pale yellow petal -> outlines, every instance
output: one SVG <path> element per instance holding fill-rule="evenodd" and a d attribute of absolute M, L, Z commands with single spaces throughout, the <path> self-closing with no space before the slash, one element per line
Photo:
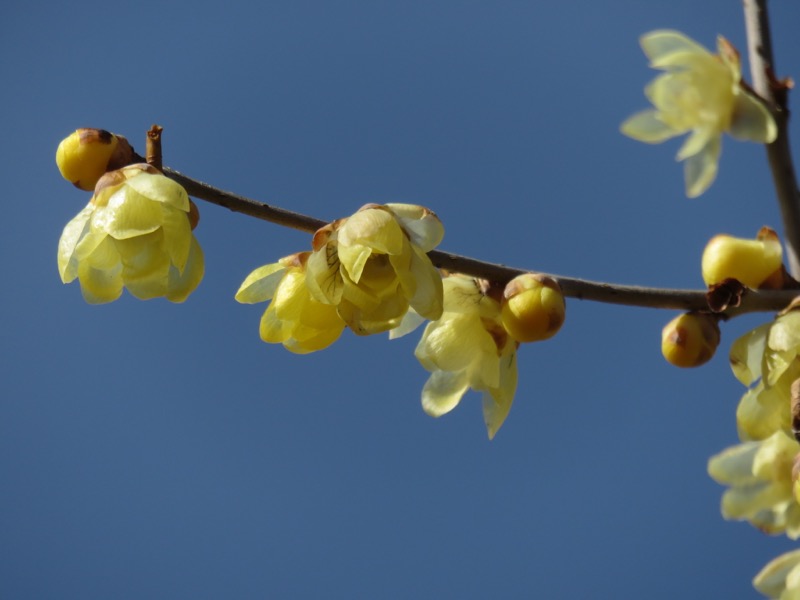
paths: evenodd
<path fill-rule="evenodd" d="M 736 415 L 738 432 L 741 439 L 746 440 L 763 440 L 779 429 L 788 429 L 790 421 L 788 386 L 774 386 L 766 389 L 760 381 L 756 386 L 745 393 L 737 406 Z"/>
<path fill-rule="evenodd" d="M 389 335 L 390 340 L 402 337 L 416 330 L 425 320 L 425 318 L 419 315 L 413 308 L 409 308 L 398 326 L 390 330 Z"/>
<path fill-rule="evenodd" d="M 160 229 L 150 234 L 121 240 L 113 240 L 118 251 L 123 265 L 122 277 L 125 286 L 132 295 L 143 300 L 164 296 L 166 294 L 170 265 L 169 257 L 164 250 L 164 232 Z"/>
<path fill-rule="evenodd" d="M 748 486 L 739 486 L 728 489 L 722 496 L 721 511 L 724 518 L 733 520 L 750 519 L 757 519 L 761 526 L 775 527 L 775 514 L 769 509 L 778 503 L 787 500 L 786 490 L 779 486 L 761 483 Z"/>
<path fill-rule="evenodd" d="M 635 114 L 626 120 L 621 126 L 621 132 L 631 138 L 648 143 L 660 143 L 684 132 L 680 130 L 677 131 L 660 119 L 658 111 L 650 109 Z"/>
<path fill-rule="evenodd" d="M 414 247 L 411 257 L 411 266 L 410 271 L 416 283 L 416 290 L 409 303 L 420 316 L 431 320 L 436 320 L 440 318 L 443 312 L 443 284 L 440 272 L 435 268 L 426 254 Z"/>
<path fill-rule="evenodd" d="M 741 336 L 731 345 L 729 357 L 731 367 L 734 374 L 741 383 L 748 386 L 761 376 L 761 367 L 766 344 L 766 338 L 771 324 L 764 324 Z"/>
<path fill-rule="evenodd" d="M 703 150 L 692 156 L 687 159 L 684 164 L 684 171 L 686 187 L 686 193 L 688 197 L 693 198 L 702 194 L 713 182 L 716 177 L 721 147 L 720 137 L 716 136 L 711 138 Z"/>
<path fill-rule="evenodd" d="M 518 378 L 516 351 L 509 349 L 500 361 L 500 386 L 483 392 L 483 413 L 489 439 L 492 440 L 506 419 L 511 408 L 516 390 Z"/>
<path fill-rule="evenodd" d="M 338 242 L 340 246 L 364 245 L 375 251 L 386 254 L 396 254 L 402 252 L 402 243 L 405 237 L 394 216 L 388 211 L 381 208 L 372 208 L 362 210 L 349 217 L 338 231 Z"/>
<path fill-rule="evenodd" d="M 444 235 L 444 227 L 436 214 L 425 207 L 410 204 L 390 203 L 385 205 L 397 218 L 402 228 L 408 236 L 411 243 L 419 248 L 424 252 L 429 252 L 441 243 Z"/>
<path fill-rule="evenodd" d="M 681 161 L 702 152 L 714 137 L 719 137 L 720 132 L 707 127 L 694 129 L 681 146 L 676 156 L 676 160 Z"/>
<path fill-rule="evenodd" d="M 777 598 L 785 588 L 788 575 L 800 565 L 800 550 L 794 550 L 781 555 L 770 562 L 757 574 L 753 580 L 754 587 L 761 593 L 772 598 Z"/>
<path fill-rule="evenodd" d="M 106 237 L 87 258 L 80 261 L 78 267 L 78 276 L 83 296 L 86 301 L 91 304 L 107 303 L 117 299 L 122 293 L 123 285 L 121 261 L 112 240 Z"/>
<path fill-rule="evenodd" d="M 367 262 L 372 255 L 372 249 L 363 245 L 357 244 L 348 246 L 340 245 L 338 248 L 338 257 L 343 267 L 352 281 L 358 283 L 362 275 L 363 270 Z"/>
<path fill-rule="evenodd" d="M 158 174 L 143 173 L 126 180 L 125 185 L 139 195 L 156 202 L 167 204 L 184 212 L 188 213 L 190 209 L 189 198 L 185 189 L 176 182 L 162 175 Z"/>
<path fill-rule="evenodd" d="M 262 340 L 268 343 L 282 343 L 291 337 L 290 327 L 283 321 L 276 316 L 274 305 L 271 303 L 264 312 L 260 321 L 259 333 Z"/>
<path fill-rule="evenodd" d="M 716 482 L 727 485 L 749 485 L 756 484 L 758 480 L 753 473 L 752 468 L 753 462 L 760 446 L 760 442 L 747 442 L 727 448 L 711 458 L 708 463 L 708 473 Z"/>
<path fill-rule="evenodd" d="M 344 289 L 344 284 L 340 269 L 340 261 L 334 247 L 327 245 L 319 250 L 311 253 L 306 263 L 306 283 L 312 296 L 319 302 L 336 305 L 340 302 Z"/>
<path fill-rule="evenodd" d="M 658 68 L 668 65 L 676 65 L 675 55 L 683 57 L 695 55 L 704 55 L 711 56 L 710 51 L 682 33 L 674 30 L 656 30 L 641 36 L 640 41 L 641 47 L 651 62 L 651 66 Z"/>
<path fill-rule="evenodd" d="M 336 329 L 328 329 L 320 331 L 317 335 L 303 340 L 299 340 L 291 338 L 284 342 L 284 347 L 290 351 L 297 354 L 305 354 L 324 349 L 333 344 L 341 335 L 344 327 Z"/>
<path fill-rule="evenodd" d="M 175 267 L 170 267 L 166 298 L 170 301 L 178 303 L 185 301 L 189 295 L 199 284 L 202 280 L 204 275 L 204 255 L 201 246 L 192 235 L 190 249 L 186 264 L 182 273 L 178 271 Z"/>
<path fill-rule="evenodd" d="M 468 381 L 464 372 L 453 372 L 437 370 L 433 372 L 423 387 L 421 400 L 423 409 L 429 416 L 438 417 L 454 409 L 459 403 L 468 388 Z"/>
<path fill-rule="evenodd" d="M 777 127 L 773 117 L 763 103 L 753 97 L 743 89 L 736 97 L 733 115 L 728 131 L 733 138 L 761 143 L 771 143 L 777 138 Z"/>
<path fill-rule="evenodd" d="M 92 218 L 92 227 L 101 230 L 118 239 L 124 239 L 152 232 L 161 227 L 163 219 L 162 208 L 160 204 L 136 193 L 124 186 L 110 196 L 107 206 L 98 208 Z"/>
<path fill-rule="evenodd" d="M 164 233 L 164 250 L 169 257 L 172 264 L 181 272 L 185 267 L 191 245 L 193 234 L 187 213 L 168 205 L 162 205 L 162 229 Z"/>
<path fill-rule="evenodd" d="M 61 278 L 64 283 L 68 283 L 74 280 L 78 275 L 78 261 L 75 255 L 75 251 L 78 244 L 89 231 L 89 221 L 94 208 L 90 203 L 76 215 L 64 228 L 58 244 L 57 261 L 59 271 Z"/>
<path fill-rule="evenodd" d="M 286 267 L 279 263 L 274 263 L 262 266 L 254 270 L 249 274 L 241 285 L 235 296 L 236 300 L 241 303 L 250 304 L 262 302 L 269 300 L 273 297 L 278 286 L 286 271 Z"/>

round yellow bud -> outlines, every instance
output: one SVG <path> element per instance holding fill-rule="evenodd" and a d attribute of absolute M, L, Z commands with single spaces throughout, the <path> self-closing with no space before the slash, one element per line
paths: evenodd
<path fill-rule="evenodd" d="M 545 340 L 556 334 L 564 322 L 566 309 L 563 295 L 556 281 L 549 277 L 531 273 L 527 273 L 516 277 L 508 283 L 504 290 L 501 309 L 502 324 L 510 336 L 519 342 L 529 342 Z"/>
<path fill-rule="evenodd" d="M 720 332 L 716 317 L 706 313 L 699 313 L 691 312 L 680 315 L 671 321 L 662 330 L 662 353 L 665 359 L 672 365 L 684 368 L 696 367 L 708 362 L 713 356 L 720 342 Z"/>
<path fill-rule="evenodd" d="M 782 250 L 780 242 L 774 231 L 765 227 L 759 233 L 757 239 L 744 239 L 722 234 L 713 237 L 708 243 L 702 255 L 702 274 L 706 285 L 717 284 L 728 278 L 736 279 L 749 288 L 756 289 L 782 267 Z"/>
<path fill-rule="evenodd" d="M 77 130 L 59 144 L 56 154 L 56 163 L 63 177 L 80 189 L 92 191 L 100 177 L 108 171 L 113 170 L 134 162 L 135 154 L 126 139 L 104 130 L 83 128 Z"/>

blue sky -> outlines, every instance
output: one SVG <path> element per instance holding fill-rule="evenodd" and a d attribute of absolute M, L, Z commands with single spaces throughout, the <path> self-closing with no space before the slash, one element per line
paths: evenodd
<path fill-rule="evenodd" d="M 109 306 L 87 306 L 76 284 L 61 284 L 54 255 L 62 228 L 89 198 L 60 179 L 53 160 L 57 143 L 77 127 L 102 127 L 126 136 L 139 151 L 151 123 L 163 125 L 165 164 L 225 189 L 331 221 L 369 202 L 412 202 L 433 208 L 445 224 L 445 250 L 534 270 L 620 283 L 699 288 L 700 251 L 719 231 L 749 237 L 765 224 L 781 229 L 762 147 L 725 140 L 718 182 L 699 200 L 685 199 L 676 142 L 650 147 L 622 137 L 618 124 L 647 105 L 641 89 L 653 76 L 636 40 L 652 28 L 676 28 L 711 47 L 719 32 L 743 50 L 744 29 L 739 2 L 675 0 L 668 2 L 261 2 L 25 3 L 13 0 L 0 9 L 0 92 L 6 210 L 0 238 L 0 328 L 0 596 L 11 598 L 662 598 L 755 597 L 749 580 L 768 560 L 795 545 L 719 517 L 720 487 L 706 476 L 706 458 L 736 441 L 734 409 L 743 390 L 727 368 L 726 345 L 767 316 L 749 316 L 724 325 L 720 354 L 702 370 L 681 371 L 667 365 L 660 356 L 660 330 L 674 313 L 568 301 L 566 325 L 556 339 L 520 348 L 520 382 L 511 416 L 492 443 L 487 440 L 477 394 L 469 394 L 452 414 L 432 420 L 420 408 L 419 394 L 427 374 L 412 356 L 417 334 L 395 341 L 346 335 L 327 351 L 300 357 L 259 341 L 257 327 L 263 307 L 238 305 L 232 296 L 251 269 L 309 247 L 310 237 L 203 203 L 197 235 L 206 253 L 206 280 L 184 305 L 124 297 Z M 783 76 L 800 73 L 799 5 L 785 2 L 772 5 L 778 69 Z"/>

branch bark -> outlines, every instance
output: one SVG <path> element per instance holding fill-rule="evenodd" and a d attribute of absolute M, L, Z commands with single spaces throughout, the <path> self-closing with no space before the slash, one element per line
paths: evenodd
<path fill-rule="evenodd" d="M 669 289 L 611 284 L 544 273 L 557 281 L 565 296 L 582 300 L 641 307 L 688 311 L 693 310 L 709 310 L 705 290 L 691 290 Z M 233 211 L 312 234 L 328 222 L 322 220 L 276 207 L 248 198 L 227 192 L 191 178 L 170 168 L 164 168 L 164 174 L 181 184 L 191 196 L 226 208 Z M 428 253 L 434 265 L 440 268 L 497 282 L 504 283 L 518 275 L 532 270 L 491 263 L 451 253 L 435 250 Z M 762 291 L 748 290 L 743 296 L 741 304 L 722 313 L 726 318 L 749 312 L 780 311 L 798 294 L 798 290 Z"/>
<path fill-rule="evenodd" d="M 743 0 L 750 69 L 754 91 L 766 102 L 772 112 L 776 122 L 778 133 L 776 140 L 766 146 L 766 150 L 782 218 L 787 255 L 787 267 L 792 276 L 796 279 L 800 278 L 800 198 L 787 130 L 789 113 L 786 102 L 787 85 L 775 79 L 775 68 L 767 6 L 767 0 Z"/>

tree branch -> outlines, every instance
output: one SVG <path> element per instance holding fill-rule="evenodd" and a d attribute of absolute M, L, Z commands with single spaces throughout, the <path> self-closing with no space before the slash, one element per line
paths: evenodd
<path fill-rule="evenodd" d="M 796 279 L 800 278 L 800 199 L 795 172 L 792 160 L 787 128 L 789 113 L 786 102 L 787 83 L 776 81 L 769 21 L 767 7 L 767 0 L 743 0 L 750 68 L 754 91 L 767 103 L 775 119 L 778 131 L 775 141 L 765 146 L 782 217 L 787 253 L 787 265 L 790 273 Z"/>
<path fill-rule="evenodd" d="M 680 290 L 621 285 L 591 281 L 544 273 L 557 281 L 565 296 L 583 300 L 642 307 L 684 310 L 709 310 L 705 290 Z M 170 168 L 164 168 L 164 173 L 184 187 L 191 196 L 213 203 L 231 210 L 287 227 L 311 233 L 328 223 L 325 221 L 276 207 L 224 191 L 186 176 Z M 491 263 L 442 251 L 433 250 L 428 254 L 435 266 L 448 270 L 503 283 L 528 270 Z M 798 294 L 798 290 L 760 291 L 748 290 L 743 296 L 740 306 L 729 309 L 722 314 L 729 317 L 749 312 L 781 310 Z"/>

